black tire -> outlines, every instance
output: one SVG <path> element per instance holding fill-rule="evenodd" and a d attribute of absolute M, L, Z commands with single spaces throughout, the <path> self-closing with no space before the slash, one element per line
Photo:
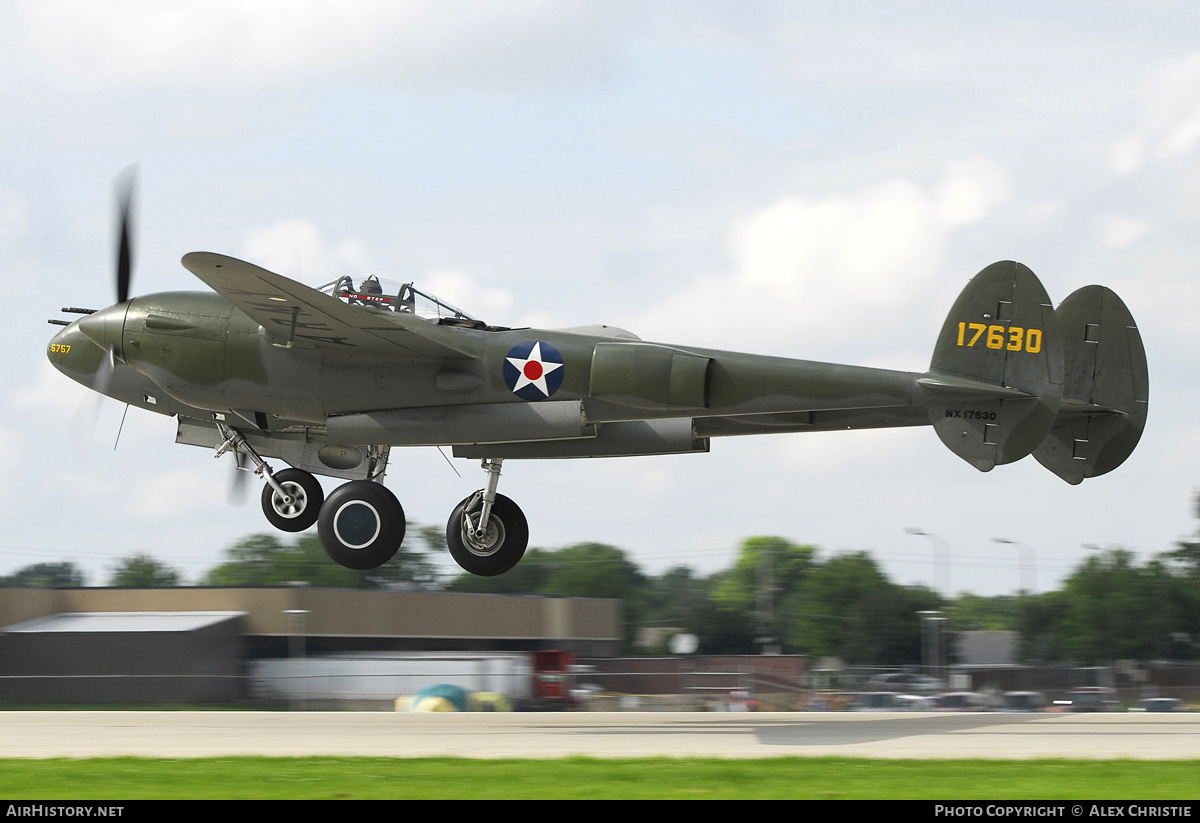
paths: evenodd
<path fill-rule="evenodd" d="M 318 524 L 318 533 L 323 547 L 330 558 L 342 566 L 357 570 L 368 570 L 383 565 L 396 554 L 405 536 L 406 524 L 404 511 L 395 496 L 384 485 L 371 481 L 353 481 L 343 485 L 331 493 L 321 508 Z"/>
<path fill-rule="evenodd" d="M 309 472 L 296 469 L 286 469 L 275 473 L 273 477 L 294 499 L 289 505 L 269 484 L 264 487 L 261 497 L 262 511 L 273 527 L 286 532 L 300 532 L 309 528 L 317 522 L 324 498 L 323 489 L 318 480 Z"/>
<path fill-rule="evenodd" d="M 475 499 L 474 495 L 462 501 L 455 509 L 448 520 L 446 535 L 448 547 L 453 558 L 466 572 L 481 576 L 495 576 L 505 573 L 515 566 L 523 556 L 527 547 L 529 535 L 527 521 L 521 509 L 510 499 L 498 494 L 491 509 L 487 531 L 481 542 L 466 534 L 464 515 L 467 506 Z M 482 504 L 481 497 L 471 510 L 472 516 L 477 516 Z"/>

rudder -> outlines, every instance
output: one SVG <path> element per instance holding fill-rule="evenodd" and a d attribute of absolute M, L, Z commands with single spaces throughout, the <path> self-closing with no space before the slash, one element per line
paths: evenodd
<path fill-rule="evenodd" d="M 1063 392 L 1063 403 L 1050 432 L 1034 453 L 1037 461 L 1069 483 L 1075 484 L 1116 469 L 1134 450 L 1144 429 L 1148 407 L 1148 370 L 1144 348 L 1139 331 L 1127 307 L 1110 288 L 1094 285 L 1081 288 L 1066 298 L 1055 312 L 1062 331 L 1066 370 Z"/>
<path fill-rule="evenodd" d="M 928 394 L 927 404 L 934 429 L 946 447 L 982 471 L 1021 459 L 1043 443 L 1055 422 L 1062 394 L 1064 361 L 1061 334 L 1054 309 L 1041 283 L 1028 267 L 1012 261 L 1002 261 L 986 267 L 969 282 L 952 307 L 937 340 L 929 372 L 917 381 Z"/>

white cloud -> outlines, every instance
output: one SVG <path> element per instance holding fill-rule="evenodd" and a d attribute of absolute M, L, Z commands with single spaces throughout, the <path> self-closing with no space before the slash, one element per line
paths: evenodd
<path fill-rule="evenodd" d="M 760 445 L 771 457 L 774 471 L 792 476 L 809 478 L 844 473 L 855 474 L 874 464 L 885 464 L 917 449 L 924 455 L 934 447 L 930 442 L 931 431 L 903 427 L 898 429 L 881 429 L 846 431 L 814 432 L 765 439 Z"/>
<path fill-rule="evenodd" d="M 477 82 L 496 82 L 498 78 L 540 75 L 562 79 L 564 72 L 537 71 L 539 61 L 559 62 L 571 55 L 604 54 L 595 33 L 605 28 L 589 18 L 608 14 L 577 3 L 522 0 L 500 4 L 474 0 L 445 4 L 416 0 L 343 0 L 335 4 L 318 0 L 178 0 L 167 5 L 149 0 L 116 0 L 99 4 L 82 0 L 32 0 L 21 5 L 19 15 L 30 51 L 28 68 L 60 88 L 79 90 L 180 87 L 234 89 L 332 76 L 399 77 L 422 81 L 470 78 Z"/>
<path fill-rule="evenodd" d="M 213 471 L 202 472 L 188 469 L 180 469 L 141 478 L 125 498 L 127 515 L 140 520 L 164 520 L 169 521 L 193 517 L 199 512 L 209 508 L 219 509 L 226 505 L 233 472 L 231 458 L 226 456 L 228 475 Z"/>
<path fill-rule="evenodd" d="M 327 266 L 327 255 L 324 242 L 317 227 L 311 221 L 297 220 L 277 220 L 268 226 L 247 232 L 239 248 L 239 254 L 254 264 L 299 280 L 321 276 L 320 272 Z"/>
<path fill-rule="evenodd" d="M 24 200 L 18 193 L 6 191 L 0 191 L 0 243 L 10 242 L 18 238 L 25 233 L 27 223 L 26 218 L 26 209 Z"/>
<path fill-rule="evenodd" d="M 416 287 L 454 305 L 469 314 L 489 322 L 510 322 L 505 319 L 514 303 L 514 296 L 506 289 L 481 287 L 469 273 L 457 270 L 434 270 L 426 273 Z"/>
<path fill-rule="evenodd" d="M 1113 216 L 1104 221 L 1102 243 L 1107 248 L 1121 248 L 1139 240 L 1151 231 L 1151 226 L 1147 221 L 1126 217 Z"/>
<path fill-rule="evenodd" d="M 950 236 L 957 229 L 984 219 L 1011 194 L 1006 173 L 988 158 L 976 157 L 947 164 L 942 178 L 930 187 L 897 177 L 853 192 L 839 192 L 823 196 L 801 195 L 784 198 L 735 221 L 730 231 L 731 273 L 702 276 L 649 312 L 646 325 L 667 334 L 689 334 L 695 342 L 695 325 L 739 318 L 759 318 L 750 333 L 759 344 L 785 337 L 802 328 L 808 335 L 832 338 L 864 333 L 853 323 L 884 308 L 900 310 L 907 301 L 918 297 L 936 279 Z"/>
<path fill-rule="evenodd" d="M 1005 171 L 987 157 L 977 155 L 968 158 L 947 163 L 943 180 L 938 185 L 934 195 L 940 219 L 949 227 L 970 225 L 984 219 L 1001 203 L 1008 199 L 1012 193 L 1011 184 Z"/>
<path fill-rule="evenodd" d="M 369 256 L 363 243 L 357 239 L 346 239 L 331 250 L 315 224 L 305 219 L 277 220 L 267 226 L 247 232 L 239 247 L 239 254 L 248 261 L 267 269 L 309 284 L 331 280 L 347 271 L 359 273 L 370 269 Z"/>
<path fill-rule="evenodd" d="M 38 369 L 36 382 L 13 391 L 8 400 L 7 410 L 18 415 L 36 414 L 43 425 L 51 425 L 47 418 L 52 415 L 58 415 L 64 418 L 76 408 L 80 401 L 93 397 L 94 393 L 57 371 L 47 360 L 43 360 Z"/>
<path fill-rule="evenodd" d="M 18 440 L 15 434 L 4 427 L 0 427 L 0 507 L 8 507 L 11 503 L 11 488 L 12 480 L 16 477 L 18 449 Z"/>
<path fill-rule="evenodd" d="M 1110 168 L 1117 174 L 1126 174 L 1137 170 L 1148 160 L 1168 160 L 1188 155 L 1200 142 L 1200 51 L 1160 66 L 1149 75 L 1140 92 L 1145 110 L 1141 127 L 1112 146 L 1109 155 Z"/>

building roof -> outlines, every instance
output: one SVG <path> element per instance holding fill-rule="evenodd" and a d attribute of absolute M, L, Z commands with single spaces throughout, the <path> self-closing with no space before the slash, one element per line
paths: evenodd
<path fill-rule="evenodd" d="M 11 625 L 0 630 L 7 633 L 106 633 L 129 632 L 184 632 L 193 631 L 245 616 L 246 612 L 238 611 L 119 611 L 115 612 L 73 612 L 53 614 Z"/>

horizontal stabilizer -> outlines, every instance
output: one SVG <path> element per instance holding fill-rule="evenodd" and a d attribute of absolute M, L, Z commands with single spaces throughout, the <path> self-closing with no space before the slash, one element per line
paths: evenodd
<path fill-rule="evenodd" d="M 1063 393 L 1064 403 L 1048 435 L 1034 452 L 1037 461 L 1069 483 L 1075 484 L 1115 469 L 1133 452 L 1144 429 L 1148 406 L 1148 369 L 1143 343 L 1131 314 L 1119 297 L 1109 288 L 1093 285 L 1079 289 L 1064 300 L 1055 312 L 1063 335 L 1065 374 Z"/>
<path fill-rule="evenodd" d="M 916 381 L 926 395 L 931 423 L 945 446 L 981 471 L 1018 460 L 1032 452 L 1045 438 L 1056 418 L 1062 392 L 1063 360 L 1061 337 L 1052 304 L 1037 277 L 1022 264 L 1004 260 L 987 267 L 971 280 L 956 301 L 940 333 L 929 371 Z"/>

